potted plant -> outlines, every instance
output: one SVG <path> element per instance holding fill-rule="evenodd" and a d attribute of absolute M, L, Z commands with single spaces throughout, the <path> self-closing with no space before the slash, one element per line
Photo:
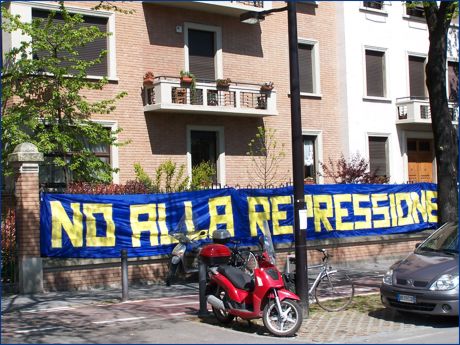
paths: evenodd
<path fill-rule="evenodd" d="M 274 83 L 270 81 L 271 82 L 266 82 L 261 85 L 261 91 L 271 91 L 274 87 Z"/>
<path fill-rule="evenodd" d="M 146 85 L 153 85 L 154 80 L 154 76 L 153 72 L 149 71 L 144 75 L 143 82 L 143 84 Z"/>
<path fill-rule="evenodd" d="M 231 82 L 231 79 L 229 78 L 225 78 L 227 79 L 217 79 L 216 82 L 217 87 L 222 88 L 228 88 Z"/>
<path fill-rule="evenodd" d="M 185 84 L 189 84 L 194 85 L 195 83 L 195 76 L 191 73 L 188 71 L 181 70 L 180 72 L 180 76 L 181 82 Z"/>

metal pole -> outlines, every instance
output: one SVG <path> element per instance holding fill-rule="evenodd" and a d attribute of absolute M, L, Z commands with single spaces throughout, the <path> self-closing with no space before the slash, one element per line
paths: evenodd
<path fill-rule="evenodd" d="M 301 115 L 300 92 L 298 50 L 298 44 L 296 10 L 296 1 L 287 1 L 288 19 L 289 49 L 290 83 L 291 111 L 292 158 L 293 166 L 294 198 L 294 226 L 296 269 L 296 291 L 300 298 L 305 317 L 308 317 L 309 312 L 308 307 L 308 288 L 306 242 L 306 230 L 300 230 L 299 213 L 300 210 L 305 209 L 304 192 L 304 164 L 303 145 Z"/>
<path fill-rule="evenodd" d="M 121 256 L 122 284 L 122 302 L 126 302 L 129 298 L 128 291 L 128 259 L 127 250 L 122 248 L 121 252 Z"/>
<path fill-rule="evenodd" d="M 209 314 L 207 307 L 206 294 L 206 281 L 207 265 L 203 262 L 200 259 L 199 268 L 199 309 L 198 316 L 205 316 Z"/>

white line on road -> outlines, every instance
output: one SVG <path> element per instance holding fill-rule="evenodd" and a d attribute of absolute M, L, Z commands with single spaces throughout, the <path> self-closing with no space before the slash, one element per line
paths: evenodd
<path fill-rule="evenodd" d="M 73 307 L 56 307 L 52 308 L 42 309 L 38 309 L 22 311 L 22 313 L 30 313 L 47 312 L 62 311 L 67 310 L 71 310 L 76 309 Z"/>
<path fill-rule="evenodd" d="M 440 333 L 437 332 L 432 332 L 434 333 L 427 333 L 420 335 L 416 335 L 408 337 L 400 338 L 391 340 L 394 342 L 398 341 L 403 342 L 417 338 L 424 338 L 431 335 L 435 336 Z"/>
<path fill-rule="evenodd" d="M 145 317 L 133 317 L 131 318 L 126 318 L 116 319 L 100 321 L 94 321 L 91 323 L 96 324 L 105 324 L 118 322 L 131 321 L 143 319 L 147 318 Z"/>
<path fill-rule="evenodd" d="M 192 302 L 187 302 L 171 304 L 165 304 L 159 306 L 161 307 L 165 307 L 180 306 L 184 305 L 199 304 L 199 301 L 194 301 Z"/>
<path fill-rule="evenodd" d="M 175 316 L 184 315 L 187 313 L 183 312 L 180 312 L 176 313 L 172 313 L 168 314 L 171 316 Z"/>
<path fill-rule="evenodd" d="M 39 332 L 44 331 L 58 329 L 62 327 L 46 327 L 44 328 L 31 329 L 25 330 L 18 330 L 14 332 L 16 333 L 24 333 Z"/>
<path fill-rule="evenodd" d="M 140 303 L 148 301 L 158 301 L 170 299 L 177 299 L 193 297 L 197 297 L 200 295 L 196 294 L 192 294 L 194 295 L 189 295 L 173 296 L 157 298 L 145 299 L 141 300 L 137 300 L 122 302 L 123 304 L 130 303 Z"/>

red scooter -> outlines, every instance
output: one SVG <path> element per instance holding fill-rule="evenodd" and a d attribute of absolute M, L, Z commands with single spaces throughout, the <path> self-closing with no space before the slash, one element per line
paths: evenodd
<path fill-rule="evenodd" d="M 274 262 L 274 249 L 268 225 L 264 224 L 264 234 L 259 239 L 263 248 L 263 254 L 256 257 L 253 254 L 252 275 L 241 269 L 227 264 L 231 254 L 229 248 L 221 244 L 210 244 L 204 247 L 200 254 L 201 258 L 208 266 L 209 281 L 207 285 L 207 301 L 212 307 L 215 316 L 220 323 L 230 323 L 236 316 L 246 320 L 262 318 L 264 325 L 269 332 L 277 336 L 293 336 L 301 326 L 303 319 L 302 310 L 297 301 L 301 300 L 298 296 L 285 288 L 283 279 Z"/>

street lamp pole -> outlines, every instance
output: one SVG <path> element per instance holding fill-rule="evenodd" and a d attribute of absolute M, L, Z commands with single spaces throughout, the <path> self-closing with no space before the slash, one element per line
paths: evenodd
<path fill-rule="evenodd" d="M 304 186 L 304 159 L 301 116 L 300 88 L 299 73 L 297 24 L 296 11 L 296 1 L 287 1 L 288 23 L 289 62 L 290 78 L 291 118 L 292 154 L 293 177 L 294 199 L 294 227 L 295 249 L 296 285 L 296 291 L 300 298 L 306 318 L 309 310 L 308 301 L 306 238 L 306 229 L 301 229 L 300 224 L 300 211 L 305 209 Z"/>
<path fill-rule="evenodd" d="M 287 1 L 287 7 L 275 8 L 266 11 L 256 12 L 255 11 L 243 13 L 240 17 L 240 21 L 249 24 L 255 24 L 265 19 L 266 15 L 287 10 L 288 14 L 288 34 L 289 56 L 291 112 L 292 159 L 293 172 L 294 196 L 294 225 L 296 281 L 296 292 L 300 297 L 305 316 L 308 317 L 308 288 L 307 265 L 306 238 L 306 229 L 301 229 L 300 222 L 300 211 L 305 209 L 304 186 L 304 160 L 301 115 L 300 90 L 298 52 L 297 20 L 296 15 L 296 1 Z"/>

